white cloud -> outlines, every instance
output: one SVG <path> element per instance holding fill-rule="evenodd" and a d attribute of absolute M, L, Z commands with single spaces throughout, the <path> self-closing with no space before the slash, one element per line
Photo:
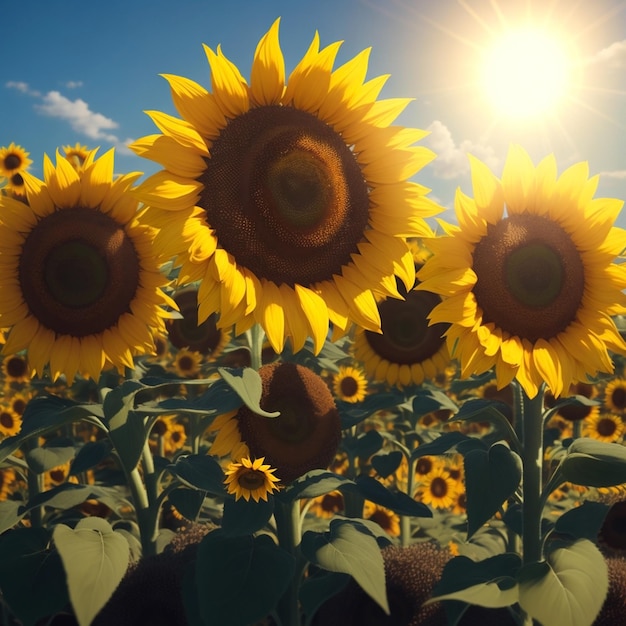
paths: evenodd
<path fill-rule="evenodd" d="M 35 106 L 36 110 L 44 115 L 65 120 L 69 123 L 73 130 L 91 139 L 105 141 L 113 145 L 122 152 L 126 154 L 130 153 L 127 145 L 133 139 L 120 140 L 118 136 L 107 131 L 113 130 L 119 127 L 118 123 L 102 114 L 91 110 L 87 102 L 79 98 L 75 100 L 70 100 L 57 91 L 51 91 L 42 96 L 42 103 Z"/>
<path fill-rule="evenodd" d="M 65 87 L 69 89 L 73 89 L 78 88 L 83 86 L 83 82 L 81 81 L 68 81 L 65 83 Z"/>
<path fill-rule="evenodd" d="M 594 65 L 602 65 L 611 69 L 618 69 L 626 67 L 626 38 L 625 40 L 614 42 L 597 53 L 587 60 L 587 64 Z"/>
<path fill-rule="evenodd" d="M 431 132 L 423 141 L 436 153 L 437 157 L 431 165 L 434 175 L 443 179 L 452 179 L 457 178 L 468 173 L 470 169 L 469 164 L 468 154 L 472 154 L 488 165 L 492 169 L 499 167 L 499 161 L 491 147 L 465 139 L 457 146 L 450 131 L 442 122 L 435 120 L 426 128 Z"/>
<path fill-rule="evenodd" d="M 5 88 L 13 89 L 30 96 L 37 97 L 41 95 L 39 91 L 33 90 L 29 87 L 28 83 L 20 81 L 9 81 L 5 83 Z"/>
<path fill-rule="evenodd" d="M 605 171 L 600 173 L 600 178 L 608 178 L 622 180 L 626 180 L 626 170 L 615 170 L 611 171 Z"/>

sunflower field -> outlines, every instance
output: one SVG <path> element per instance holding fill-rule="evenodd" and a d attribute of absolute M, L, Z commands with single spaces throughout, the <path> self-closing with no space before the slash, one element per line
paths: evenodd
<path fill-rule="evenodd" d="M 472 190 L 456 191 L 453 223 L 438 217 L 444 210 L 419 181 L 420 171 L 438 156 L 421 143 L 426 131 L 396 124 L 409 99 L 380 99 L 386 76 L 367 78 L 369 49 L 338 66 L 339 41 L 322 48 L 317 33 L 290 75 L 286 75 L 277 19 L 257 44 L 248 80 L 219 47 L 204 46 L 211 80 L 207 88 L 184 76 L 164 74 L 178 115 L 148 111 L 157 133 L 135 140 L 130 149 L 162 168 L 144 179 L 139 172 L 117 173 L 114 152 L 68 145 L 43 158 L 43 179 L 30 174 L 31 154 L 15 142 L 0 149 L 0 624 L 11 626 L 474 626 L 614 626 L 623 623 L 626 604 L 626 231 L 614 226 L 623 201 L 596 197 L 598 181 L 583 161 L 561 168 L 551 154 L 535 165 L 522 145 L 511 144 L 501 178 L 470 154 Z"/>

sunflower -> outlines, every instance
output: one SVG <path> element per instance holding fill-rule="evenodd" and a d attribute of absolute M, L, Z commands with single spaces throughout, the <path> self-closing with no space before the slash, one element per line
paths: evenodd
<path fill-rule="evenodd" d="M 583 428 L 582 433 L 584 437 L 588 437 L 609 443 L 617 441 L 621 439 L 626 429 L 624 423 L 620 417 L 608 413 L 603 414 L 598 414 L 585 420 L 583 424 Z"/>
<path fill-rule="evenodd" d="M 10 355 L 2 357 L 2 372 L 4 375 L 6 382 L 13 383 L 11 382 L 22 383 L 29 382 L 31 379 L 31 370 L 24 355 Z"/>
<path fill-rule="evenodd" d="M 445 372 L 450 363 L 450 358 L 444 335 L 449 325 L 445 324 L 429 325 L 428 316 L 436 304 L 442 301 L 437 294 L 413 289 L 407 293 L 405 300 L 386 298 L 377 304 L 381 320 L 382 333 L 377 333 L 360 327 L 355 331 L 354 348 L 355 357 L 362 362 L 368 375 L 374 379 L 401 388 L 411 384 L 420 385 L 427 379 L 432 379 Z"/>
<path fill-rule="evenodd" d="M 194 286 L 182 290 L 175 295 L 174 299 L 178 306 L 181 318 L 167 320 L 166 325 L 170 342 L 177 348 L 186 348 L 215 359 L 220 355 L 230 340 L 230 333 L 228 329 L 218 328 L 216 314 L 212 314 L 199 325 L 198 320 L 198 291 Z"/>
<path fill-rule="evenodd" d="M 588 179 L 588 164 L 579 163 L 569 168 L 558 179 L 554 156 L 547 157 L 535 168 L 526 152 L 518 146 L 511 146 L 500 182 L 478 159 L 470 157 L 475 199 L 457 191 L 455 206 L 459 226 L 445 225 L 446 235 L 428 243 L 434 253 L 417 275 L 422 281 L 418 288 L 438 293 L 446 298 L 430 314 L 431 323 L 452 323 L 446 334 L 448 345 L 460 362 L 462 376 L 482 373 L 494 367 L 499 388 L 516 378 L 530 398 L 535 396 L 544 380 L 556 398 L 567 392 L 572 382 L 587 379 L 587 374 L 614 371 L 608 350 L 624 354 L 626 346 L 611 317 L 625 311 L 626 266 L 613 263 L 624 247 L 626 232 L 612 226 L 623 203 L 618 200 L 593 198 L 598 182 L 598 176 Z"/>
<path fill-rule="evenodd" d="M 435 156 L 425 147 L 412 145 L 425 135 L 425 131 L 389 125 L 408 103 L 409 99 L 376 100 L 387 77 L 379 77 L 365 82 L 369 49 L 332 71 L 339 42 L 320 50 L 318 34 L 286 82 L 277 19 L 256 47 L 249 85 L 218 45 L 216 52 L 205 46 L 212 77 L 212 93 L 187 78 L 165 74 L 181 120 L 157 111 L 148 113 L 162 133 L 142 138 L 130 146 L 137 154 L 160 163 L 165 169 L 148 178 L 137 190 L 137 197 L 149 207 L 147 219 L 161 230 L 157 238 L 165 254 L 176 257 L 181 266 L 180 282 L 200 281 L 198 318 L 201 323 L 213 312 L 220 311 L 219 325 L 242 332 L 258 322 L 278 354 L 288 336 L 296 352 L 311 335 L 317 353 L 322 348 L 331 322 L 339 335 L 353 322 L 377 332 L 380 326 L 373 292 L 397 296 L 394 273 L 410 288 L 413 281 L 412 263 L 405 237 L 432 235 L 424 219 L 441 211 L 426 195 L 428 190 L 408 180 Z"/>
<path fill-rule="evenodd" d="M 398 537 L 400 534 L 400 519 L 398 515 L 392 511 L 386 508 L 368 501 L 366 501 L 364 505 L 364 518 L 376 523 L 388 534 L 392 537 Z"/>
<path fill-rule="evenodd" d="M 607 408 L 611 411 L 619 413 L 626 412 L 626 379 L 618 378 L 607 383 L 604 393 L 604 402 Z"/>
<path fill-rule="evenodd" d="M 360 368 L 349 366 L 340 366 L 338 372 L 334 375 L 333 384 L 333 390 L 336 397 L 344 402 L 355 403 L 364 400 L 367 394 L 367 378 Z"/>
<path fill-rule="evenodd" d="M 174 358 L 173 367 L 177 374 L 182 377 L 191 378 L 196 377 L 200 370 L 200 366 L 202 362 L 202 355 L 198 352 L 193 351 L 186 349 L 181 349 L 176 354 Z"/>
<path fill-rule="evenodd" d="M 0 406 L 0 433 L 6 437 L 16 435 L 20 431 L 22 420 L 20 415 L 13 410 L 10 406 L 4 404 Z"/>
<path fill-rule="evenodd" d="M 139 174 L 129 174 L 113 179 L 114 157 L 112 149 L 79 174 L 58 152 L 56 167 L 44 156 L 44 182 L 25 172 L 28 206 L 9 198 L 0 198 L 0 240 L 3 244 L 3 253 L 0 257 L 0 327 L 11 327 L 3 352 L 11 355 L 27 349 L 29 363 L 40 377 L 48 363 L 54 381 L 63 373 L 71 381 L 77 372 L 97 379 L 103 369 L 113 366 L 121 372 L 133 366 L 133 356 L 152 352 L 154 348 L 153 334 L 166 332 L 163 319 L 172 315 L 161 306 L 177 306 L 161 289 L 167 284 L 153 251 L 154 230 L 140 223 L 137 214 L 137 200 L 127 191 Z"/>
<path fill-rule="evenodd" d="M 29 153 L 15 143 L 11 143 L 8 147 L 4 147 L 0 148 L 0 178 L 4 177 L 10 180 L 16 174 L 20 174 L 26 171 L 33 161 L 29 157 Z"/>
<path fill-rule="evenodd" d="M 438 471 L 443 468 L 443 462 L 435 456 L 426 455 L 428 456 L 422 456 L 418 458 L 415 464 L 415 474 L 418 480 L 425 480 Z"/>
<path fill-rule="evenodd" d="M 86 146 L 77 143 L 73 146 L 70 145 L 62 146 L 64 156 L 72 165 L 79 172 L 83 170 L 85 166 L 89 164 L 90 156 L 93 152 L 95 155 L 95 150 L 93 151 L 89 150 Z"/>
<path fill-rule="evenodd" d="M 332 518 L 337 514 L 343 513 L 345 504 L 344 497 L 340 491 L 335 490 L 315 498 L 311 501 L 311 503 L 309 510 L 310 513 L 322 519 L 328 519 Z"/>
<path fill-rule="evenodd" d="M 16 473 L 14 469 L 10 467 L 0 468 L 0 502 L 8 500 L 8 498 L 14 491 L 18 482 Z"/>
<path fill-rule="evenodd" d="M 231 462 L 225 472 L 226 477 L 224 482 L 227 486 L 228 493 L 235 495 L 235 500 L 239 500 L 242 496 L 247 502 L 252 497 L 256 503 L 261 499 L 267 501 L 272 492 L 279 489 L 277 483 L 281 480 L 273 474 L 277 469 L 272 469 L 270 464 L 264 464 L 264 458 L 260 457 L 253 461 L 248 457 L 242 457 L 240 462 Z"/>
<path fill-rule="evenodd" d="M 242 440 L 238 425 L 237 417 L 238 411 L 234 410 L 217 416 L 207 429 L 207 433 L 216 433 L 210 449 L 210 454 L 221 457 L 230 455 L 234 460 L 238 460 L 250 454 L 248 447 Z"/>
<path fill-rule="evenodd" d="M 447 509 L 455 506 L 459 490 L 458 486 L 458 482 L 451 478 L 448 472 L 442 468 L 438 468 L 423 479 L 422 482 L 418 488 L 416 496 L 420 501 L 437 509 Z"/>
<path fill-rule="evenodd" d="M 289 483 L 310 470 L 327 468 L 334 459 L 341 439 L 340 417 L 330 390 L 322 378 L 306 367 L 290 362 L 278 362 L 262 366 L 259 371 L 262 382 L 261 408 L 266 411 L 278 411 L 280 416 L 272 418 L 257 415 L 244 405 L 238 410 L 215 420 L 210 429 L 220 428 L 211 452 L 218 455 L 229 454 L 235 459 L 242 443 L 247 446 L 251 456 L 265 458 L 275 468 L 284 483 Z M 223 429 L 224 437 L 220 436 Z"/>

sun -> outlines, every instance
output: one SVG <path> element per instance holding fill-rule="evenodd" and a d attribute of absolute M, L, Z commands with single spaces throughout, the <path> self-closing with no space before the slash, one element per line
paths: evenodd
<path fill-rule="evenodd" d="M 482 85 L 486 97 L 498 115 L 509 118 L 520 119 L 535 117 L 544 114 L 554 112 L 565 96 L 570 83 L 571 60 L 567 52 L 567 46 L 555 36 L 538 28 L 525 28 L 508 31 L 494 42 L 485 52 L 482 68 Z"/>

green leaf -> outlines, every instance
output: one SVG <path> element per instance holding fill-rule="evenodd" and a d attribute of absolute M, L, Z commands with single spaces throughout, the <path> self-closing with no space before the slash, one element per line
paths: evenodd
<path fill-rule="evenodd" d="M 260 376 L 257 371 L 252 368 L 244 368 L 240 377 L 231 373 L 225 368 L 218 368 L 218 371 L 221 376 L 237 393 L 248 408 L 256 414 L 270 418 L 277 417 L 281 414 L 275 411 L 271 412 L 264 411 L 259 404 L 262 394 L 262 382 Z"/>
<path fill-rule="evenodd" d="M 433 514 L 430 508 L 410 497 L 406 493 L 398 491 L 392 491 L 385 487 L 381 482 L 370 476 L 362 475 L 356 478 L 356 483 L 358 491 L 364 498 L 391 510 L 400 515 L 405 515 L 417 517 L 432 517 Z"/>
<path fill-rule="evenodd" d="M 35 495 L 29 500 L 25 506 L 27 511 L 39 506 L 45 506 L 65 510 L 78 505 L 90 498 L 97 497 L 99 487 L 70 483 L 63 483 L 47 491 L 41 492 Z"/>
<path fill-rule="evenodd" d="M 448 409 L 454 413 L 458 410 L 458 406 L 454 403 L 446 393 L 440 390 L 432 389 L 427 390 L 420 390 L 413 400 L 412 410 L 415 420 L 429 413 L 443 409 Z"/>
<path fill-rule="evenodd" d="M 107 439 L 102 439 L 94 442 L 86 442 L 78 451 L 70 469 L 70 475 L 75 476 L 94 467 L 110 455 L 112 448 L 110 441 Z"/>
<path fill-rule="evenodd" d="M 319 571 L 305 579 L 300 587 L 299 593 L 299 597 L 305 616 L 306 623 L 309 624 L 317 611 L 324 603 L 328 599 L 339 592 L 347 585 L 350 580 L 350 576 L 346 574 L 335 572 Z"/>
<path fill-rule="evenodd" d="M 606 487 L 626 483 L 626 447 L 621 444 L 601 442 L 590 438 L 578 438 L 568 447 L 567 454 L 559 467 L 564 480 L 580 485 L 595 487 Z"/>
<path fill-rule="evenodd" d="M 521 458 L 504 444 L 496 443 L 487 451 L 483 450 L 472 450 L 465 455 L 464 462 L 467 502 L 468 538 L 472 536 L 476 531 L 496 513 L 508 497 L 514 493 L 520 483 L 522 472 Z"/>
<path fill-rule="evenodd" d="M 395 472 L 401 464 L 403 456 L 402 452 L 396 450 L 380 453 L 372 457 L 371 462 L 372 465 L 381 478 L 386 478 Z"/>
<path fill-rule="evenodd" d="M 295 563 L 294 558 L 279 546 L 267 535 L 227 537 L 219 529 L 206 535 L 199 545 L 196 562 L 195 583 L 197 594 L 198 611 L 205 624 L 218 624 L 222 626 L 245 626 L 266 617 L 279 601 L 294 575 Z M 193 604 L 187 600 L 186 605 L 193 610 Z"/>
<path fill-rule="evenodd" d="M 88 626 L 111 596 L 127 570 L 130 552 L 128 543 L 124 536 L 115 532 L 107 521 L 101 518 L 90 517 L 79 521 L 74 529 L 59 523 L 54 529 L 53 539 L 61 558 L 67 577 L 69 595 L 79 626 Z"/>
<path fill-rule="evenodd" d="M 24 507 L 24 503 L 20 501 L 8 500 L 0 501 L 0 534 L 13 527 L 29 511 Z"/>
<path fill-rule="evenodd" d="M 195 521 L 202 507 L 206 496 L 205 492 L 182 487 L 171 490 L 168 495 L 168 501 L 176 508 L 179 513 L 189 520 Z"/>
<path fill-rule="evenodd" d="M 308 499 L 324 495 L 347 485 L 355 485 L 354 481 L 342 476 L 326 470 L 316 469 L 308 472 L 298 478 L 294 481 L 283 491 L 278 493 L 277 497 L 283 500 Z"/>
<path fill-rule="evenodd" d="M 433 596 L 428 603 L 444 600 L 456 600 L 491 608 L 505 607 L 516 603 L 518 599 L 518 591 L 516 579 L 521 563 L 521 559 L 517 554 L 506 553 L 494 556 L 478 562 L 463 556 L 456 557 L 449 561 L 444 568 L 441 578 L 433 590 Z"/>
<path fill-rule="evenodd" d="M 518 578 L 519 584 L 519 605 L 530 615 L 544 625 L 563 624 L 570 626 L 591 626 L 602 607 L 608 591 L 609 582 L 607 566 L 603 556 L 595 545 L 586 539 L 580 539 L 568 546 L 554 550 L 544 562 L 529 565 L 523 568 Z"/>
<path fill-rule="evenodd" d="M 243 497 L 236 500 L 232 497 L 226 499 L 224 503 L 223 517 L 221 525 L 224 533 L 229 536 L 252 534 L 261 529 L 265 526 L 271 517 L 274 511 L 274 498 L 270 495 L 267 501 L 263 500 L 256 502 L 252 499 L 246 501 Z"/>
<path fill-rule="evenodd" d="M 349 454 L 362 460 L 366 460 L 381 449 L 384 443 L 383 437 L 375 430 L 370 430 L 355 437 L 351 436 L 345 436 L 342 443 L 343 449 Z"/>
<path fill-rule="evenodd" d="M 58 553 L 49 551 L 50 531 L 43 528 L 18 528 L 0 537 L 0 586 L 4 598 L 15 614 L 27 626 L 33 626 L 43 618 L 53 615 L 62 609 L 69 601 L 65 581 L 65 574 Z"/>
<path fill-rule="evenodd" d="M 567 511 L 558 518 L 555 525 L 555 532 L 563 534 L 567 534 L 576 539 L 585 538 L 595 542 L 609 510 L 609 505 L 598 502 L 590 501 L 584 501 L 582 505 L 571 509 Z"/>
<path fill-rule="evenodd" d="M 305 557 L 311 562 L 328 571 L 350 574 L 368 595 L 389 615 L 390 611 L 387 598 L 384 563 L 380 549 L 376 540 L 362 525 L 358 526 L 347 520 L 335 520 L 331 521 L 329 531 L 324 533 L 309 531 L 305 532 L 301 542 L 301 550 Z"/>
<path fill-rule="evenodd" d="M 427 455 L 440 455 L 447 452 L 456 446 L 471 439 L 468 436 L 458 431 L 451 431 L 441 435 L 431 442 L 419 446 L 412 452 L 411 457 L 412 461 Z"/>
<path fill-rule="evenodd" d="M 49 441 L 43 446 L 34 448 L 26 453 L 25 457 L 30 469 L 36 473 L 42 473 L 65 463 L 74 457 L 76 451 L 72 441 L 64 438 L 60 438 Z"/>
<path fill-rule="evenodd" d="M 177 458 L 176 463 L 167 465 L 166 468 L 187 486 L 218 496 L 222 496 L 226 494 L 226 489 L 224 483 L 225 475 L 220 465 L 213 457 L 205 455 L 185 455 Z"/>

